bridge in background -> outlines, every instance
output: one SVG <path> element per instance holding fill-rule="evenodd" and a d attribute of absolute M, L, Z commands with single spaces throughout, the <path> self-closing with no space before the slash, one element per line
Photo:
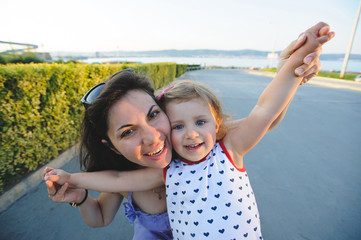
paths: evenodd
<path fill-rule="evenodd" d="M 4 41 L 0 41 L 0 44 L 6 44 L 10 45 L 11 49 L 12 48 L 11 50 L 7 50 L 2 53 L 17 52 L 21 52 L 27 50 L 33 49 L 37 49 L 38 47 L 38 45 L 25 43 L 10 42 Z M 17 49 L 13 49 L 13 45 L 20 46 L 25 47 L 23 48 Z"/>

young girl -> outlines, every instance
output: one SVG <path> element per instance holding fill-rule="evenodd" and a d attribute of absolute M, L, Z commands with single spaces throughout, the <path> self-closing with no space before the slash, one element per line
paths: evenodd
<path fill-rule="evenodd" d="M 172 145 L 178 157 L 171 162 L 164 172 L 158 169 L 143 169 L 136 172 L 122 172 L 110 171 L 87 173 L 68 174 L 60 170 L 51 171 L 44 179 L 55 181 L 60 184 L 67 182 L 77 187 L 110 192 L 145 190 L 153 188 L 165 180 L 166 188 L 167 207 L 174 239 L 237 239 L 241 238 L 262 239 L 259 215 L 255 198 L 243 162 L 244 155 L 261 140 L 275 120 L 290 102 L 302 80 L 293 73 L 303 57 L 318 48 L 332 36 L 319 37 L 306 32 L 307 36 L 307 43 L 294 53 L 290 57 L 281 70 L 261 95 L 256 105 L 247 117 L 234 122 L 226 129 L 223 120 L 223 114 L 217 97 L 206 87 L 200 84 L 185 81 L 176 83 L 161 94 L 160 99 L 164 106 L 172 127 Z M 124 132 L 131 137 L 132 129 L 125 128 Z"/>

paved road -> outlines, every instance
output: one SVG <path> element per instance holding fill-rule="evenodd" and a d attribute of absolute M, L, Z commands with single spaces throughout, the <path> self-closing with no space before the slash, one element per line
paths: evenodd
<path fill-rule="evenodd" d="M 360 239 L 361 233 L 361 146 L 360 142 L 361 130 L 361 92 L 342 89 L 328 88 L 307 84 L 299 89 L 282 123 L 245 156 L 245 163 L 257 200 L 261 217 L 262 231 L 265 239 L 356 239 Z M 93 229 L 88 227 L 83 223 L 77 210 L 65 204 L 55 204 L 47 198 L 45 187 L 42 183 L 0 215 L 0 239 L 131 239 L 132 227 L 123 216 L 122 208 L 118 213 L 114 222 L 106 228 Z M 220 96 L 228 113 L 232 114 L 234 119 L 246 116 L 255 104 L 259 95 L 272 78 L 245 74 L 240 70 L 202 70 L 187 73 L 181 78 L 200 81 L 210 85 Z M 64 167 L 69 171 L 78 171 L 77 158 Z M 97 196 L 92 192 L 92 196 Z"/>

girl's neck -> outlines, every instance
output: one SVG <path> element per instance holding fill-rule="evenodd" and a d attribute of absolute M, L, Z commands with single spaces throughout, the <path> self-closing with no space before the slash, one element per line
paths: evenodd
<path fill-rule="evenodd" d="M 184 162 L 189 165 L 197 164 L 206 160 L 206 157 L 203 158 L 203 159 L 196 161 L 190 161 L 179 156 L 179 159 L 183 162 Z"/>

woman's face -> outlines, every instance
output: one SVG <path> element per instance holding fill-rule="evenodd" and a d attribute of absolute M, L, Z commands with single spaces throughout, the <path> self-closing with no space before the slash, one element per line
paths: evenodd
<path fill-rule="evenodd" d="M 170 163 L 172 155 L 172 148 L 170 140 L 170 123 L 165 113 L 160 108 L 149 94 L 140 90 L 131 90 L 111 107 L 108 114 L 108 123 L 109 129 L 107 134 L 111 141 L 117 152 L 122 155 L 130 161 L 143 166 L 158 168 L 164 168 Z"/>

